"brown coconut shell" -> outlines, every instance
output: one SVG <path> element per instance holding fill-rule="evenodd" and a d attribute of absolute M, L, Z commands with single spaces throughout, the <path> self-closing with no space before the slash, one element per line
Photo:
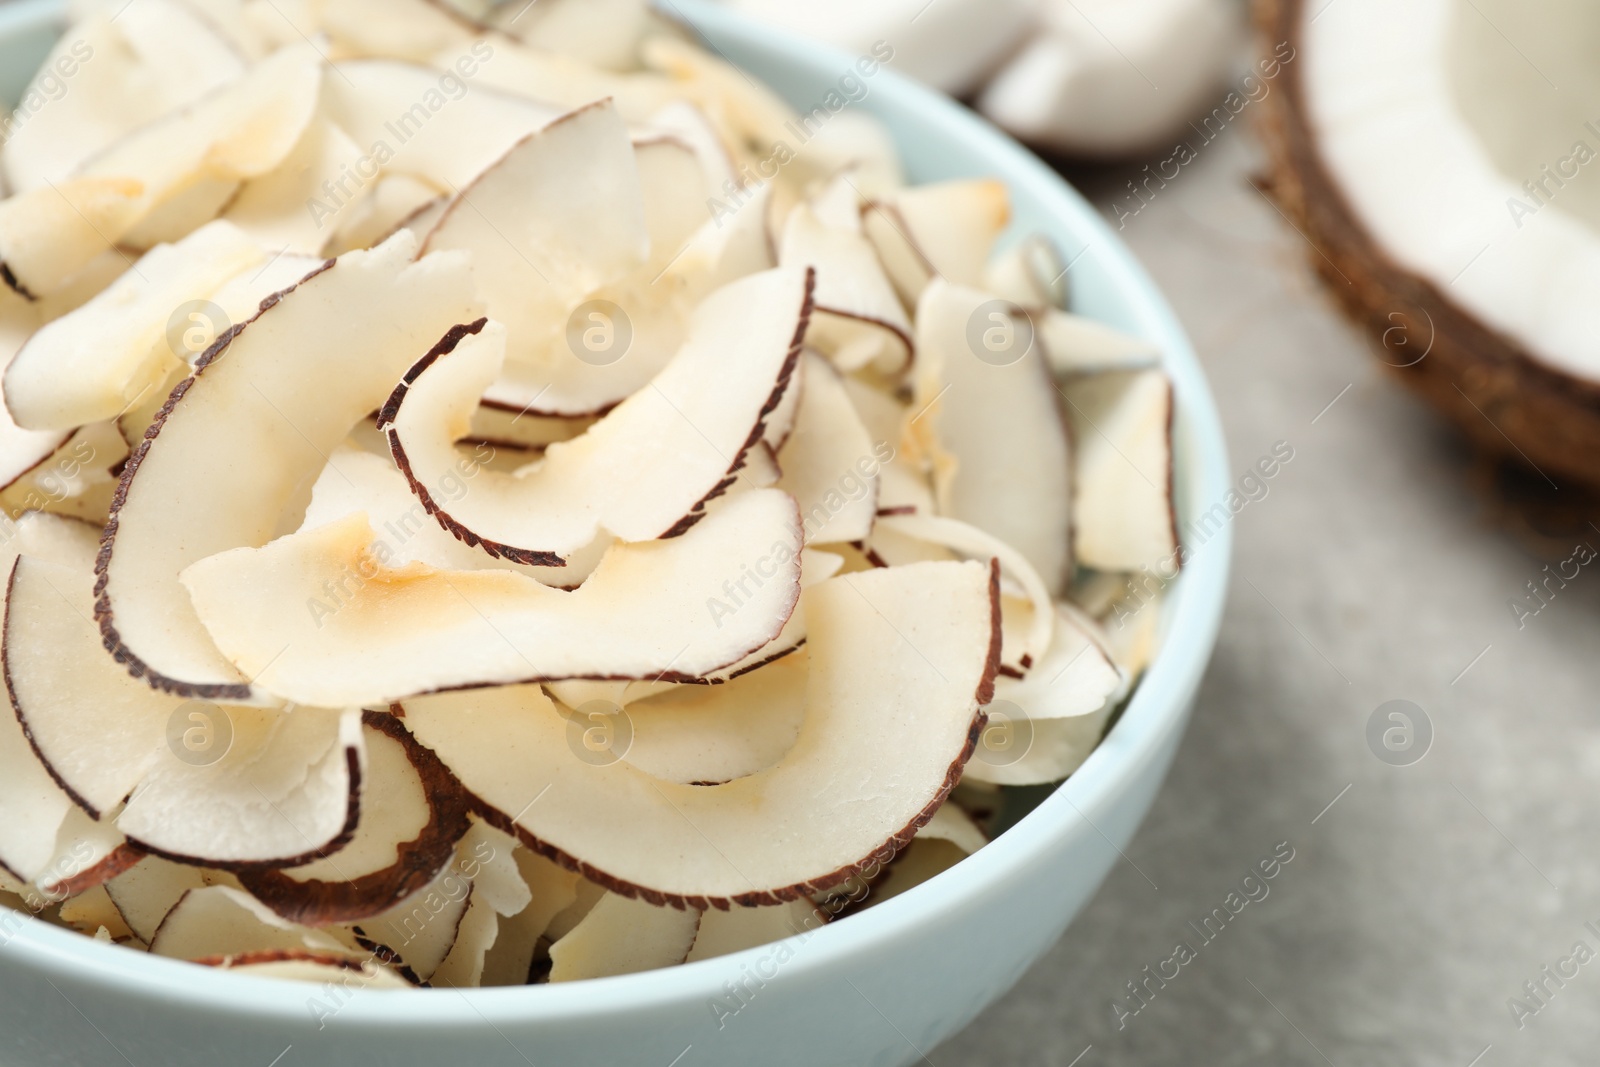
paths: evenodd
<path fill-rule="evenodd" d="M 1306 63 L 1304 26 L 1315 6 L 1305 0 L 1254 0 L 1257 29 L 1270 48 L 1287 41 L 1296 51 L 1258 111 L 1259 130 L 1269 155 L 1269 173 L 1260 185 L 1314 247 L 1307 257 L 1342 310 L 1375 340 L 1379 357 L 1404 382 L 1487 452 L 1531 465 L 1554 485 L 1576 483 L 1600 489 L 1600 384 L 1554 368 L 1487 325 L 1429 281 L 1401 267 L 1369 234 L 1323 161 L 1310 117 L 1302 74 Z"/>

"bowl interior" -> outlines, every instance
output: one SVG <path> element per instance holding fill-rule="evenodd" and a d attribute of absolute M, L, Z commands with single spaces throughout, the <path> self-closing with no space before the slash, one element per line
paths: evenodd
<path fill-rule="evenodd" d="M 1073 310 L 1149 339 L 1162 347 L 1176 392 L 1174 480 L 1181 531 L 1198 510 L 1225 495 L 1229 480 L 1226 452 L 1214 403 L 1190 343 L 1156 287 L 1093 208 L 1035 157 L 962 107 L 885 69 L 861 78 L 853 57 L 753 24 L 706 0 L 662 0 L 663 13 L 688 23 L 722 56 L 751 71 L 797 109 L 808 112 L 839 97 L 842 78 L 854 74 L 867 90 L 852 105 L 882 118 L 897 141 L 911 179 L 919 183 L 959 177 L 998 176 L 1011 188 L 1014 217 L 1006 241 L 1041 232 L 1056 240 L 1069 260 Z M 1086 764 L 1056 790 L 1036 793 L 1037 807 L 980 853 L 922 886 L 853 918 L 823 928 L 808 940 L 807 955 L 815 966 L 896 937 L 911 935 L 927 915 L 979 897 L 1018 870 L 1030 851 L 1046 847 L 1059 824 L 1098 810 L 1184 722 L 1187 704 L 1213 646 L 1226 587 L 1232 533 L 1225 525 L 1187 563 L 1183 574 L 1167 588 L 1160 652 L 1122 715 Z M 345 1009 L 345 1022 L 396 1025 L 598 1015 L 630 1006 L 705 1001 L 762 949 L 672 969 L 528 991 L 520 989 L 472 990 L 460 996 L 359 997 Z M 286 984 L 199 971 L 188 965 L 103 945 L 67 931 L 29 920 L 7 946 L 44 971 L 66 967 L 88 984 L 258 1017 L 303 1018 L 305 996 Z M 60 30 L 60 0 L 18 0 L 0 6 L 0 95 L 14 102 Z"/>

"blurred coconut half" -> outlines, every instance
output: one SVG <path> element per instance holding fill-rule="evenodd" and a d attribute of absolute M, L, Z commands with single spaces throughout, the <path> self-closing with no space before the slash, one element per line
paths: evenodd
<path fill-rule="evenodd" d="M 1406 381 L 1490 451 L 1528 461 L 1549 480 L 1600 485 L 1600 179 L 1600 6 L 1583 0 L 1258 0 L 1258 23 L 1269 47 L 1287 41 L 1298 53 L 1281 88 L 1266 99 L 1264 130 L 1272 159 L 1269 191 L 1313 246 L 1311 259 L 1344 309 L 1373 333 L 1380 354 Z"/>
<path fill-rule="evenodd" d="M 1052 151 L 1083 157 L 1126 157 L 1164 146 L 1192 117 L 1213 105 L 1233 67 L 1242 37 L 1242 9 L 1234 0 L 804 0 L 726 0 L 732 7 L 851 52 L 867 53 L 880 41 L 894 48 L 893 68 L 953 95 L 975 99 L 978 109 L 1020 138 Z"/>

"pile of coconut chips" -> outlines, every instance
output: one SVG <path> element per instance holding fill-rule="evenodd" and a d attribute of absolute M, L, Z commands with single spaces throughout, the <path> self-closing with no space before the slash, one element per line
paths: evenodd
<path fill-rule="evenodd" d="M 13 714 L 0 720 L 0 902 L 105 941 L 238 972 L 378 987 L 515 985 L 626 973 L 715 956 L 805 931 L 914 887 L 982 847 L 1010 786 L 1058 782 L 1084 761 L 1152 654 L 1161 584 L 1178 557 L 1170 497 L 1171 388 L 1150 346 L 1067 312 L 1067 263 L 1039 237 L 996 251 L 1009 214 L 1005 188 L 984 179 L 907 188 L 887 130 L 860 111 L 842 111 L 795 152 L 785 104 L 631 0 L 557 0 L 468 13 L 417 0 L 122 0 L 84 5 L 41 72 L 69 89 L 37 109 L 26 99 L 0 158 L 11 195 L 0 204 L 0 325 L 4 331 L 4 674 Z"/>

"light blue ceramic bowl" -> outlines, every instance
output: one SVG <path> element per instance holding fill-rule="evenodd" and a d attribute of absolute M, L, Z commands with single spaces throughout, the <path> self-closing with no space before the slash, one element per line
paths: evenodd
<path fill-rule="evenodd" d="M 1180 741 L 1222 614 L 1232 541 L 1226 526 L 1195 557 L 1169 592 L 1160 654 L 1114 730 L 1074 776 L 980 854 L 900 897 L 799 940 L 664 971 L 573 984 L 532 988 L 356 994 L 319 1028 L 315 988 L 218 973 L 121 949 L 30 920 L 0 948 L 0 1061 L 8 1066 L 106 1064 L 163 1067 L 355 1065 L 641 1065 L 645 1067 L 891 1067 L 915 1062 L 1004 993 L 1061 934 L 1116 861 L 1153 800 Z M 1217 411 L 1190 343 L 1155 286 L 1093 209 L 1040 161 L 964 108 L 883 70 L 860 105 L 889 124 L 914 181 L 993 175 L 1008 182 L 1016 211 L 1012 237 L 1043 230 L 1076 259 L 1070 275 L 1075 309 L 1152 340 L 1165 352 L 1177 393 L 1175 476 L 1182 520 L 1225 495 L 1230 473 Z M 691 22 L 721 52 L 805 110 L 817 105 L 854 62 L 851 57 L 759 27 L 702 1 L 671 0 L 664 9 Z M 58 31 L 60 3 L 24 0 L 0 5 L 0 92 L 15 98 Z M 729 1017 L 729 990 L 741 986 L 746 1007 Z"/>

